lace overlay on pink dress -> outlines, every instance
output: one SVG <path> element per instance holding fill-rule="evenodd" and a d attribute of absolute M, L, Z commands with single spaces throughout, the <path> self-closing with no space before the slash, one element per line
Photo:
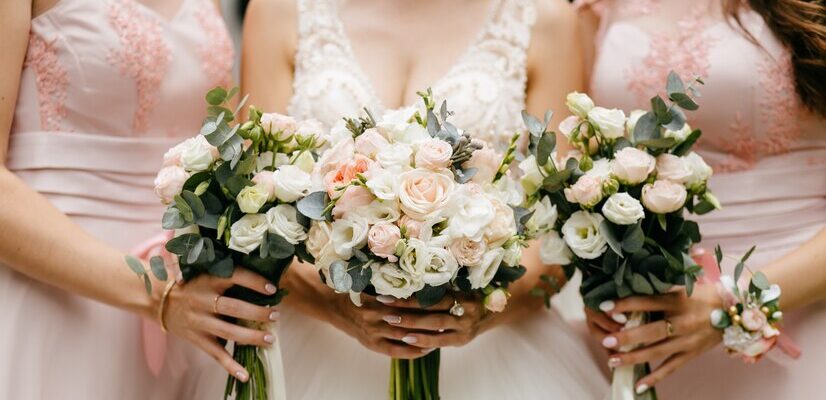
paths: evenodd
<path fill-rule="evenodd" d="M 170 63 L 170 50 L 163 36 L 164 32 L 159 20 L 149 15 L 132 0 L 124 0 L 111 3 L 109 10 L 110 24 L 117 33 L 121 43 L 121 48 L 112 50 L 108 59 L 113 64 L 120 68 L 121 73 L 135 81 L 138 99 L 138 104 L 134 115 L 133 126 L 134 131 L 140 133 L 146 130 L 149 116 L 158 102 L 158 94 L 161 82 L 164 78 Z"/>
<path fill-rule="evenodd" d="M 226 32 L 223 19 L 214 6 L 211 4 L 195 11 L 195 17 L 200 25 L 207 40 L 202 43 L 199 47 L 199 52 L 201 59 L 201 67 L 205 74 L 215 85 L 227 86 L 230 84 L 234 58 L 233 44 Z M 230 57 L 226 56 L 228 53 Z"/>
<path fill-rule="evenodd" d="M 25 61 L 24 67 L 31 68 L 36 76 L 41 126 L 46 130 L 58 131 L 61 127 L 61 122 L 66 114 L 64 103 L 66 99 L 66 90 L 69 83 L 67 73 L 56 54 L 57 50 L 53 45 L 34 33 L 30 33 L 29 46 Z"/>

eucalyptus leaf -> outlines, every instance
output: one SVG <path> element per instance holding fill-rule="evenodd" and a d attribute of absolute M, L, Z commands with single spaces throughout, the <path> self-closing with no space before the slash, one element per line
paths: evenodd
<path fill-rule="evenodd" d="M 637 252 L 643 247 L 645 240 L 645 236 L 642 227 L 642 219 L 635 224 L 628 226 L 623 236 L 622 243 L 622 249 L 629 254 Z"/>
<path fill-rule="evenodd" d="M 432 286 L 428 284 L 422 289 L 418 291 L 415 295 L 418 302 L 421 308 L 425 309 L 439 303 L 443 299 L 447 292 L 447 285 Z"/>
<path fill-rule="evenodd" d="M 223 103 L 227 97 L 227 91 L 222 87 L 215 87 L 207 92 L 205 98 L 207 102 L 211 105 L 219 105 Z"/>
<path fill-rule="evenodd" d="M 125 260 L 127 264 L 134 273 L 140 277 L 146 274 L 145 268 L 142 262 L 135 257 L 131 255 L 126 255 Z"/>
<path fill-rule="evenodd" d="M 606 240 L 611 249 L 619 256 L 622 257 L 622 244 L 617 236 L 614 228 L 612 223 L 607 220 L 603 220 L 599 227 L 599 232 Z"/>
<path fill-rule="evenodd" d="M 711 203 L 704 199 L 695 204 L 694 207 L 693 212 L 698 215 L 702 215 L 712 211 L 715 209 L 715 206 Z"/>
<path fill-rule="evenodd" d="M 311 193 L 307 196 L 299 200 L 296 205 L 299 212 L 308 218 L 315 220 L 325 220 L 324 212 L 328 203 L 327 192 L 321 191 Z"/>
<path fill-rule="evenodd" d="M 226 257 L 216 262 L 209 266 L 207 270 L 210 275 L 223 278 L 228 278 L 232 276 L 234 269 L 234 265 L 233 261 L 231 257 Z"/>
<path fill-rule="evenodd" d="M 669 111 L 671 118 L 670 122 L 663 125 L 666 129 L 673 131 L 678 131 L 683 128 L 686 122 L 686 117 L 684 112 L 680 109 L 676 107 L 670 107 Z"/>
<path fill-rule="evenodd" d="M 161 281 L 165 281 L 168 279 L 168 275 L 163 258 L 159 256 L 155 256 L 150 259 L 150 266 L 153 274 L 157 279 Z"/>
<path fill-rule="evenodd" d="M 426 126 L 427 130 L 431 137 L 435 137 L 441 129 L 439 122 L 436 116 L 432 110 L 427 110 L 427 121 Z"/>
<path fill-rule="evenodd" d="M 686 91 L 685 86 L 681 78 L 676 72 L 672 70 L 668 73 L 667 80 L 666 90 L 669 96 L 673 93 L 682 93 Z"/>
<path fill-rule="evenodd" d="M 203 217 L 205 213 L 205 208 L 203 203 L 199 197 L 195 193 L 185 190 L 181 192 L 181 196 L 186 202 L 192 212 L 194 221 Z"/>
<path fill-rule="evenodd" d="M 672 150 L 672 154 L 679 156 L 684 156 L 690 152 L 692 147 L 697 141 L 701 137 L 702 133 L 700 130 L 694 130 L 687 136 L 685 140 L 678 145 Z"/>
<path fill-rule="evenodd" d="M 204 248 L 204 238 L 200 237 L 195 243 L 187 254 L 186 261 L 187 264 L 192 264 L 196 263 L 200 255 Z"/>
<path fill-rule="evenodd" d="M 181 195 L 177 195 L 173 197 L 176 208 L 179 210 L 181 216 L 187 224 L 193 223 L 195 218 L 194 217 L 193 211 L 189 205 L 186 201 Z"/>
<path fill-rule="evenodd" d="M 723 253 L 721 248 L 719 244 L 718 243 L 715 247 L 715 256 L 718 268 L 719 269 L 721 269 L 721 265 L 723 258 Z"/>
<path fill-rule="evenodd" d="M 330 278 L 333 284 L 334 289 L 338 292 L 348 292 L 352 287 L 353 282 L 351 277 L 347 271 L 347 265 L 342 261 L 337 261 L 330 265 L 329 271 L 330 273 Z"/>
<path fill-rule="evenodd" d="M 633 142 L 639 142 L 653 139 L 657 139 L 661 137 L 660 126 L 657 122 L 655 114 L 649 111 L 638 119 L 633 132 Z"/>
<path fill-rule="evenodd" d="M 667 149 L 673 147 L 676 143 L 675 139 L 668 137 L 662 137 L 664 138 L 649 139 L 638 141 L 637 144 L 645 146 L 652 149 Z"/>
<path fill-rule="evenodd" d="M 552 193 L 560 191 L 564 188 L 564 183 L 571 177 L 572 171 L 568 169 L 564 170 L 550 173 L 543 181 L 543 189 L 547 191 Z"/>
<path fill-rule="evenodd" d="M 664 125 L 671 122 L 672 118 L 667 106 L 660 96 L 654 96 L 650 101 L 652 108 L 652 110 L 655 115 L 658 124 Z"/>
<path fill-rule="evenodd" d="M 659 224 L 661 228 L 664 232 L 667 232 L 667 218 L 665 214 L 656 214 L 656 217 Z"/>
<path fill-rule="evenodd" d="M 752 276 L 751 283 L 756 287 L 761 290 L 768 290 L 770 287 L 770 283 L 764 273 L 760 271 L 756 271 Z"/>
<path fill-rule="evenodd" d="M 549 161 L 552 153 L 556 145 L 556 138 L 554 134 L 548 133 L 543 133 L 539 142 L 537 146 L 536 155 L 536 159 L 538 164 L 542 166 L 546 165 Z"/>
<path fill-rule="evenodd" d="M 148 274 L 144 274 L 143 277 L 144 284 L 146 292 L 151 295 L 152 291 L 152 284 Z"/>
<path fill-rule="evenodd" d="M 752 246 L 744 255 L 741 259 L 742 264 L 743 263 L 746 263 L 756 249 L 756 246 Z"/>
<path fill-rule="evenodd" d="M 238 86 L 234 86 L 228 91 L 226 96 L 226 100 L 230 100 L 231 99 L 239 92 L 239 88 Z"/>
<path fill-rule="evenodd" d="M 477 168 L 468 168 L 463 170 L 459 168 L 455 169 L 456 181 L 460 184 L 464 184 L 468 182 L 477 174 L 478 170 Z"/>
<path fill-rule="evenodd" d="M 293 256 L 295 250 L 295 246 L 279 235 L 273 233 L 269 233 L 268 238 L 268 257 L 275 259 L 285 259 Z"/>
<path fill-rule="evenodd" d="M 352 280 L 351 291 L 359 293 L 365 290 L 369 286 L 372 275 L 372 269 L 369 267 L 364 267 L 362 264 L 357 266 L 353 266 L 348 268 L 348 272 Z"/>
<path fill-rule="evenodd" d="M 693 111 L 699 108 L 698 104 L 685 93 L 670 93 L 669 98 L 682 108 L 686 110 Z"/>
<path fill-rule="evenodd" d="M 544 115 L 544 122 L 545 130 L 547 130 L 547 128 L 550 124 L 552 118 L 554 114 L 554 112 L 550 109 L 546 111 Z"/>
<path fill-rule="evenodd" d="M 542 136 L 545 130 L 541 122 L 537 118 L 530 114 L 524 109 L 521 114 L 526 127 L 531 134 L 532 135 L 537 137 Z"/>
<path fill-rule="evenodd" d="M 177 207 L 173 205 L 167 208 L 163 214 L 162 223 L 162 228 L 167 230 L 178 229 L 185 227 L 189 225 L 181 214 Z"/>
<path fill-rule="evenodd" d="M 166 250 L 175 255 L 182 256 L 189 252 L 195 244 L 200 238 L 200 235 L 192 233 L 188 233 L 173 238 L 168 241 L 165 246 Z"/>
<path fill-rule="evenodd" d="M 745 264 L 741 261 L 736 264 L 734 272 L 734 282 L 738 282 L 745 266 Z"/>
<path fill-rule="evenodd" d="M 583 293 L 583 302 L 589 307 L 594 310 L 599 310 L 599 304 L 606 300 L 608 300 L 616 297 L 617 286 L 612 280 L 603 283 L 589 290 L 585 293 Z"/>
<path fill-rule="evenodd" d="M 650 281 L 657 293 L 663 294 L 668 292 L 673 286 L 672 284 L 663 282 L 655 275 L 649 272 L 648 277 Z"/>
<path fill-rule="evenodd" d="M 631 286 L 632 290 L 636 293 L 641 294 L 650 295 L 654 294 L 654 290 L 653 286 L 649 283 L 647 279 L 639 274 L 635 273 L 632 275 Z"/>

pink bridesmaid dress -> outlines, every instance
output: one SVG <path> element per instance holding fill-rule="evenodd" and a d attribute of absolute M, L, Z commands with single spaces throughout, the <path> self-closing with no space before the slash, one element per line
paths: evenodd
<path fill-rule="evenodd" d="M 167 149 L 183 138 L 196 134 L 206 113 L 203 95 L 209 88 L 230 82 L 233 48 L 214 0 L 182 0 L 179 11 L 169 20 L 135 0 L 63 0 L 33 20 L 8 149 L 7 167 L 30 186 L 48 198 L 52 204 L 93 235 L 126 252 L 159 232 L 163 207 L 153 193 L 153 179 Z M 61 399 L 76 400 L 218 398 L 223 392 L 224 372 L 216 363 L 185 342 L 170 339 L 168 355 L 158 377 L 151 373 L 144 358 L 140 317 L 48 286 L 0 265 L 0 399 Z M 119 264 L 111 268 L 128 268 Z"/>
<path fill-rule="evenodd" d="M 710 185 L 725 209 L 699 218 L 704 237 L 703 246 L 710 249 L 719 243 L 725 252 L 738 258 L 754 244 L 758 248 L 749 261 L 750 268 L 758 269 L 801 245 L 826 226 L 826 121 L 813 115 L 802 107 L 795 93 L 789 54 L 773 34 L 760 15 L 749 9 L 741 11 L 741 21 L 762 47 L 752 44 L 739 29 L 725 20 L 719 1 L 713 0 L 606 0 L 593 5 L 602 19 L 597 38 L 597 51 L 591 77 L 590 91 L 598 105 L 628 109 L 648 107 L 650 97 L 663 91 L 666 75 L 672 68 L 686 80 L 696 74 L 705 78 L 699 110 L 688 115 L 689 124 L 704 131 L 697 149 L 715 169 Z M 826 302 L 821 302 L 787 314 L 785 330 L 802 348 L 802 358 L 793 362 L 768 358 L 755 365 L 746 365 L 725 355 L 719 346 L 692 362 L 657 386 L 662 399 L 822 399 L 823 366 L 826 361 Z"/>

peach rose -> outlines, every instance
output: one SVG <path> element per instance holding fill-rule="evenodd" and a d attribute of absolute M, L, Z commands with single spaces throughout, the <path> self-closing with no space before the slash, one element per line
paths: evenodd
<path fill-rule="evenodd" d="M 399 226 L 405 228 L 407 238 L 420 238 L 423 222 L 415 220 L 406 215 L 402 215 L 398 222 Z"/>
<path fill-rule="evenodd" d="M 453 178 L 443 173 L 418 168 L 401 174 L 400 179 L 399 197 L 401 210 L 414 219 L 424 220 L 439 213 L 447 204 L 454 187 Z"/>
<path fill-rule="evenodd" d="M 332 213 L 335 218 L 343 218 L 362 207 L 365 207 L 372 203 L 375 198 L 369 190 L 361 186 L 350 186 L 341 195 L 333 209 Z"/>
<path fill-rule="evenodd" d="M 687 191 L 683 185 L 667 180 L 658 180 L 652 184 L 646 184 L 642 190 L 642 204 L 649 210 L 658 214 L 664 214 L 676 211 L 682 207 L 685 203 L 687 195 Z"/>
<path fill-rule="evenodd" d="M 372 165 L 373 161 L 366 157 L 360 154 L 356 154 L 352 159 L 338 165 L 338 167 L 329 172 L 325 176 L 325 186 L 327 191 L 331 198 L 335 197 L 336 193 L 341 187 L 346 185 L 357 179 L 359 174 L 365 174 Z"/>

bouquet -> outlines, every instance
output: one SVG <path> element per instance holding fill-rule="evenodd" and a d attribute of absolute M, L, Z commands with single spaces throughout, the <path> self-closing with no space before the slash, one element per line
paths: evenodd
<path fill-rule="evenodd" d="M 289 117 L 277 114 L 265 114 L 251 106 L 248 120 L 240 125 L 233 122 L 244 101 L 232 112 L 225 106 L 237 91 L 218 87 L 208 92 L 209 113 L 198 135 L 175 146 L 165 154 L 163 167 L 157 175 L 155 192 L 167 207 L 161 223 L 164 229 L 175 230 L 176 235 L 164 245 L 167 251 L 177 256 L 177 262 L 184 282 L 204 273 L 220 277 L 230 277 L 236 265 L 257 272 L 276 285 L 293 258 L 306 259 L 304 245 L 309 221 L 296 211 L 294 203 L 308 193 L 316 149 L 324 143 L 321 125 L 315 121 L 297 122 Z M 274 396 L 275 391 L 267 370 L 266 352 L 255 346 L 234 344 L 233 357 L 250 372 L 249 380 L 243 383 L 230 375 L 228 379 L 225 398 L 234 391 L 237 399 L 266 399 Z M 276 305 L 287 292 L 279 289 L 274 295 L 268 296 L 235 285 L 223 295 L 259 305 Z M 163 257 L 150 258 L 151 271 L 160 279 L 166 281 L 167 273 Z M 140 262 L 128 256 L 127 262 L 143 280 L 151 293 L 151 283 Z M 247 326 L 262 328 L 261 322 L 239 321 Z"/>
<path fill-rule="evenodd" d="M 327 285 L 341 293 L 349 293 L 358 306 L 360 293 L 391 296 L 404 300 L 414 295 L 423 309 L 435 304 L 451 293 L 462 292 L 476 297 L 491 311 L 502 311 L 508 298 L 507 285 L 524 274 L 525 268 L 519 265 L 523 241 L 519 212 L 512 206 L 522 203 L 517 182 L 509 177 L 508 167 L 515 155 L 517 135 L 513 139 L 506 155 L 500 156 L 485 144 L 473 139 L 446 120 L 450 114 L 443 102 L 437 117 L 430 91 L 421 94 L 425 109 L 409 108 L 390 112 L 377 122 L 367 109 L 365 118 L 347 120 L 331 130 L 332 148 L 322 155 L 317 166 L 315 179 L 323 189 L 298 202 L 298 210 L 313 220 L 306 246 Z M 390 399 L 438 399 L 439 349 L 415 360 L 391 360 Z M 464 312 L 461 304 L 455 301 L 450 313 L 460 317 Z"/>
<path fill-rule="evenodd" d="M 703 214 L 721 206 L 706 186 L 713 170 L 691 148 L 702 133 L 689 127 L 683 110 L 696 110 L 697 84 L 703 84 L 699 77 L 687 85 L 673 71 L 667 78 L 667 101 L 657 95 L 651 99 L 651 111 L 635 110 L 627 117 L 622 110 L 597 107 L 587 95 L 573 92 L 567 96 L 567 105 L 573 115 L 562 121 L 558 128 L 575 148 L 564 159 L 554 152 L 555 136 L 547 131 L 547 123 L 525 114 L 524 119 L 531 133 L 530 155 L 519 164 L 523 172 L 522 184 L 535 215 L 546 215 L 543 223 L 531 224 L 531 235 L 540 236 L 542 262 L 563 265 L 569 278 L 577 268 L 584 276 L 580 290 L 586 305 L 596 310 L 603 301 L 635 295 L 650 295 L 668 292 L 672 287 L 684 285 L 689 295 L 702 269 L 688 254 L 691 247 L 701 239 L 698 223 L 684 219 L 684 212 Z M 634 392 L 636 378 L 647 374 L 648 364 L 615 369 L 612 390 L 614 399 L 657 398 L 653 388 L 639 395 Z M 627 326 L 642 324 L 658 315 L 630 315 Z"/>

